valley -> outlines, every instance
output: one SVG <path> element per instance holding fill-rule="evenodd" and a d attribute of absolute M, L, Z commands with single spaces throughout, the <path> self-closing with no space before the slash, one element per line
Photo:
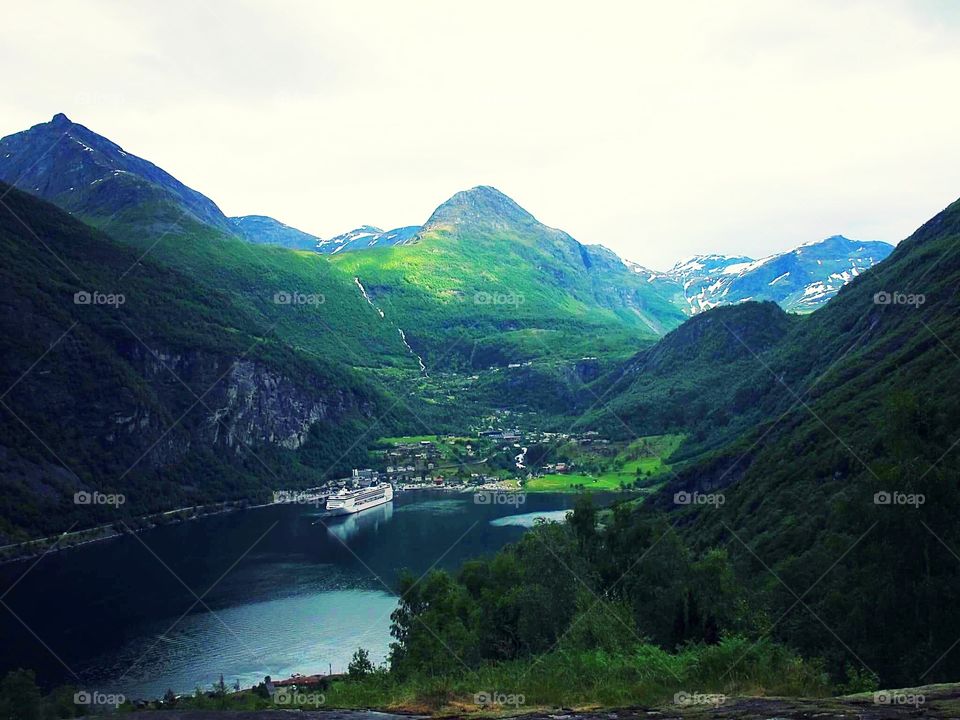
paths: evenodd
<path fill-rule="evenodd" d="M 469 701 L 468 687 L 525 693 L 536 702 L 664 705 L 676 691 L 828 697 L 957 678 L 958 593 L 957 382 L 960 203 L 949 205 L 896 246 L 835 236 L 756 260 L 742 255 L 703 254 L 655 272 L 549 226 L 489 184 L 453 193 L 418 224 L 386 231 L 370 225 L 325 240 L 264 215 L 226 216 L 211 199 L 61 113 L 50 121 L 0 139 L 0 328 L 2 432 L 0 443 L 0 547 L 13 613 L 3 628 L 17 650 L 3 668 L 35 667 L 47 693 L 64 684 L 99 683 L 156 701 L 170 688 L 203 710 L 223 673 L 244 688 L 233 701 L 259 707 L 271 701 L 262 677 L 339 670 L 330 697 L 343 706 L 488 709 Z M 389 481 L 398 499 L 332 523 L 318 503 L 332 491 Z M 58 603 L 68 593 L 74 609 L 116 622 L 117 636 L 96 636 Z M 245 547 L 237 574 L 207 601 L 190 587 L 216 586 Z M 26 630 L 65 639 L 59 664 Z M 256 636 L 255 651 L 217 633 L 234 625 Z M 171 563 L 185 588 L 159 591 Z M 39 568 L 20 584 L 26 556 Z"/>

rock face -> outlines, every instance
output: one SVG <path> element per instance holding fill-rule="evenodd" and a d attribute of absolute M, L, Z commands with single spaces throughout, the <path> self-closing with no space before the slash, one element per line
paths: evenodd
<path fill-rule="evenodd" d="M 140 368 L 143 377 L 162 399 L 173 408 L 187 402 L 194 420 L 189 425 L 190 434 L 169 445 L 160 444 L 149 456 L 151 464 L 160 465 L 175 460 L 201 444 L 209 448 L 238 451 L 243 447 L 274 445 L 292 450 L 299 449 L 305 442 L 312 426 L 320 420 L 336 420 L 349 412 L 368 413 L 372 408 L 363 406 L 341 389 L 321 387 L 308 377 L 306 386 L 258 362 L 247 359 L 224 358 L 196 352 L 176 353 L 162 350 L 151 352 L 139 345 L 132 349 L 129 360 Z M 149 406 L 136 407 L 128 416 L 114 418 L 115 431 L 107 437 L 115 441 L 120 433 L 152 435 L 159 429 Z M 174 375 L 183 383 L 169 384 Z"/>
<path fill-rule="evenodd" d="M 316 352 L 303 352 L 248 318 L 241 303 L 90 228 L 49 203 L 0 183 L 7 212 L 0 212 L 0 248 L 6 259 L 0 271 L 0 369 L 6 412 L 0 418 L 0 540 L 45 536 L 74 524 L 84 528 L 116 520 L 114 509 L 76 504 L 74 494 L 82 489 L 125 494 L 127 516 L 222 500 L 257 497 L 280 482 L 315 483 L 335 471 L 346 446 L 339 442 L 352 428 L 375 417 L 384 395 L 348 365 Z"/>
<path fill-rule="evenodd" d="M 462 225 L 476 231 L 498 232 L 514 230 L 518 228 L 531 227 L 539 230 L 543 228 L 532 214 L 525 210 L 511 198 L 491 186 L 478 186 L 471 189 L 458 192 L 449 199 L 436 208 L 423 227 L 424 231 L 435 230 L 450 230 Z"/>

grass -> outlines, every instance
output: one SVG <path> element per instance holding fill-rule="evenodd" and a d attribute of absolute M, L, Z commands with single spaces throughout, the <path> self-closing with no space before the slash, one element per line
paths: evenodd
<path fill-rule="evenodd" d="M 572 473 L 570 474 L 547 474 L 540 477 L 533 478 L 526 482 L 524 486 L 525 490 L 533 492 L 561 492 L 577 490 L 581 488 L 600 490 L 616 490 L 621 488 L 622 476 L 617 473 L 608 473 L 597 477 L 580 474 Z M 629 483 L 634 481 L 636 476 L 630 476 Z"/>
<path fill-rule="evenodd" d="M 411 436 L 384 437 L 377 440 L 375 445 L 380 446 L 386 445 L 393 446 L 423 442 L 438 442 L 438 435 L 413 435 Z"/>
<path fill-rule="evenodd" d="M 643 706 L 672 706 L 675 693 L 716 693 L 728 695 L 763 695 L 825 697 L 833 691 L 819 663 L 801 660 L 785 648 L 765 639 L 755 643 L 743 637 L 730 637 L 713 646 L 690 646 L 671 654 L 656 646 L 638 643 L 607 650 L 562 649 L 539 657 L 483 665 L 473 671 L 455 671 L 453 662 L 449 676 L 413 677 L 402 679 L 383 669 L 361 679 L 336 682 L 323 693 L 323 708 L 373 708 L 439 715 L 514 715 L 542 708 L 600 706 L 610 707 Z M 271 701 L 247 691 L 226 697 L 226 709 L 252 709 L 276 707 Z M 179 707 L 211 707 L 215 701 L 209 698 L 185 698 Z M 497 697 L 509 704 L 493 705 L 478 702 L 479 694 Z M 306 705 L 303 710 L 317 709 Z"/>
<path fill-rule="evenodd" d="M 650 478 L 654 478 L 670 470 L 666 459 L 676 451 L 683 439 L 683 435 L 658 435 L 638 438 L 629 444 L 613 459 L 611 468 L 598 474 L 574 473 L 564 474 L 552 473 L 530 479 L 525 485 L 525 489 L 530 492 L 568 492 L 582 489 L 614 491 L 624 489 L 634 489 L 634 485 L 639 479 L 644 481 L 642 491 L 649 492 L 660 484 L 650 482 Z"/>

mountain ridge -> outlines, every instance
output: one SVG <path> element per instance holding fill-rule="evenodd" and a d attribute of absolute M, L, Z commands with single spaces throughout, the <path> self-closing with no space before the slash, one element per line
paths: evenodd
<path fill-rule="evenodd" d="M 0 138 L 0 180 L 50 201 L 74 213 L 106 215 L 121 211 L 127 204 L 154 202 L 171 204 L 203 223 L 224 231 L 231 231 L 232 225 L 214 201 L 181 182 L 169 173 L 151 162 L 126 151 L 119 145 L 58 113 L 49 122 L 37 124 L 26 130 Z"/>
<path fill-rule="evenodd" d="M 363 225 L 328 239 L 319 241 L 316 248 L 322 254 L 335 254 L 343 252 L 385 247 L 414 243 L 417 235 L 421 231 L 421 226 L 404 226 L 385 231 L 378 227 L 370 225 Z"/>
<path fill-rule="evenodd" d="M 0 346 L 4 394 L 0 448 L 0 544 L 60 530 L 72 519 L 86 527 L 93 520 L 109 522 L 116 516 L 78 507 L 69 500 L 79 489 L 124 493 L 132 515 L 204 502 L 262 496 L 274 483 L 282 465 L 303 479 L 326 470 L 343 451 L 325 439 L 358 422 L 368 422 L 387 405 L 385 393 L 349 365 L 295 348 L 274 335 L 213 277 L 201 281 L 127 246 L 45 201 L 0 183 L 0 243 L 5 257 L 0 294 Z M 38 357 L 43 365 L 28 373 Z"/>
<path fill-rule="evenodd" d="M 288 225 L 269 216 L 261 215 L 247 215 L 227 218 L 235 229 L 236 234 L 252 243 L 275 245 L 292 249 L 305 250 L 316 250 L 318 245 L 322 242 L 320 238 Z"/>
<path fill-rule="evenodd" d="M 758 259 L 748 257 L 719 254 L 699 254 L 680 260 L 667 271 L 655 271 L 634 263 L 628 265 L 666 295 L 671 295 L 676 303 L 682 303 L 687 313 L 692 315 L 722 304 L 732 304 L 749 300 L 773 300 L 792 312 L 809 312 L 822 306 L 853 278 L 881 261 L 891 253 L 894 246 L 886 242 L 852 240 L 841 235 L 834 235 L 824 239 L 807 242 L 788 250 Z"/>
<path fill-rule="evenodd" d="M 513 199 L 491 185 L 479 185 L 459 191 L 436 207 L 422 226 L 407 226 L 387 230 L 365 225 L 329 239 L 318 238 L 267 216 L 253 215 L 227 218 L 212 199 L 185 185 L 153 163 L 125 151 L 119 145 L 58 113 L 52 120 L 0 139 L 0 179 L 55 203 L 69 211 L 101 223 L 114 223 L 131 207 L 158 203 L 170 209 L 168 213 L 151 212 L 151 222 L 175 231 L 184 216 L 256 244 L 268 244 L 331 255 L 352 251 L 414 244 L 439 235 L 488 235 L 514 231 L 514 242 L 522 237 L 570 264 L 589 262 L 589 252 L 566 232 L 541 223 Z M 689 316 L 710 307 L 753 299 L 772 299 L 790 311 L 809 312 L 824 304 L 851 278 L 887 255 L 891 246 L 874 241 L 855 242 L 837 235 L 758 260 L 720 254 L 699 255 L 677 263 L 668 272 L 653 271 L 617 256 L 620 263 L 646 278 L 651 291 Z M 661 334 L 670 324 L 646 323 Z M 830 243 L 848 245 L 825 253 Z M 820 254 L 810 262 L 801 261 L 803 255 Z M 639 291 L 618 287 L 615 294 Z M 864 245 L 863 253 L 849 245 Z"/>

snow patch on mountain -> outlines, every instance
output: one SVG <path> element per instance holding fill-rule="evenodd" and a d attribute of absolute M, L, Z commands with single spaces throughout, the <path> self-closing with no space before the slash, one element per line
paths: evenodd
<path fill-rule="evenodd" d="M 805 243 L 787 252 L 772 255 L 756 260 L 745 256 L 699 255 L 683 259 L 663 274 L 635 264 L 627 263 L 636 273 L 643 273 L 649 283 L 656 284 L 681 299 L 688 314 L 692 315 L 722 304 L 733 304 L 753 300 L 772 300 L 790 311 L 809 312 L 824 304 L 845 285 L 890 254 L 894 246 L 881 242 L 852 241 L 838 234 L 825 239 Z"/>
<path fill-rule="evenodd" d="M 325 254 L 334 254 L 347 251 L 408 244 L 414 241 L 421 228 L 420 226 L 406 226 L 385 231 L 375 226 L 365 225 L 354 229 L 318 243 L 317 250 Z"/>

